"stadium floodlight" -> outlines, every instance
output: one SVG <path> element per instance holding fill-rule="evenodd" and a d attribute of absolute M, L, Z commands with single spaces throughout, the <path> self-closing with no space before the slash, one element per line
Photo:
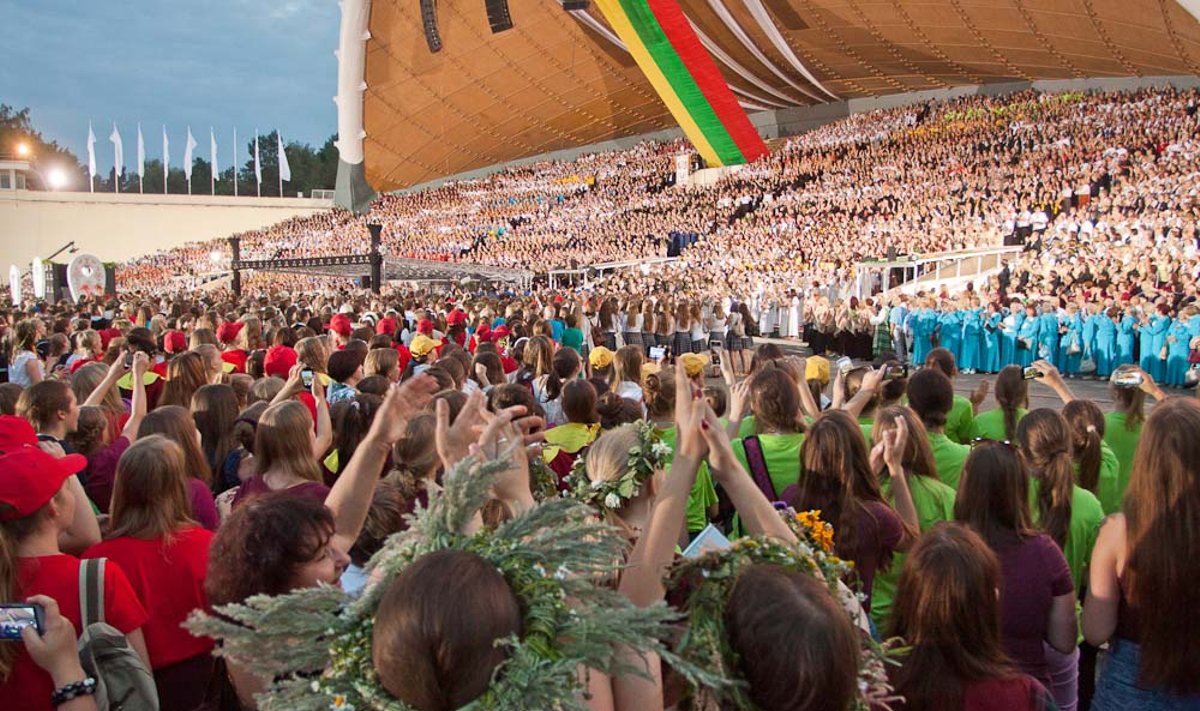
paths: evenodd
<path fill-rule="evenodd" d="M 19 157 L 25 158 L 31 156 L 32 150 L 28 144 L 29 143 L 21 142 L 16 145 L 16 152 Z"/>
<path fill-rule="evenodd" d="M 51 190 L 58 190 L 67 186 L 69 179 L 65 171 L 60 167 L 55 167 L 50 169 L 46 177 L 46 183 Z"/>

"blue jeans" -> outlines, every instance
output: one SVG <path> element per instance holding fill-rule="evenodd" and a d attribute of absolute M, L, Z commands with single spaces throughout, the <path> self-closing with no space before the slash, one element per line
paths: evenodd
<path fill-rule="evenodd" d="M 1200 696 L 1175 696 L 1162 691 L 1142 688 L 1136 684 L 1140 668 L 1140 649 L 1136 644 L 1123 640 L 1114 640 L 1104 658 L 1103 665 L 1091 707 L 1092 711 L 1200 711 Z"/>

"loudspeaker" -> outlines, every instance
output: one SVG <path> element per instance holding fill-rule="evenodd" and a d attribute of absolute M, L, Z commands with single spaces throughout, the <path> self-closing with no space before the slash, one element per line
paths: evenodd
<path fill-rule="evenodd" d="M 485 0 L 487 14 L 492 33 L 498 33 L 512 28 L 513 26 L 507 2 L 507 0 Z"/>
<path fill-rule="evenodd" d="M 359 278 L 359 288 L 364 289 L 372 289 L 372 277 L 365 275 Z"/>
<path fill-rule="evenodd" d="M 441 51 L 442 47 L 442 43 L 437 25 L 436 8 L 434 4 L 434 0 L 420 0 L 420 7 L 425 36 L 429 50 L 433 53 Z"/>
<path fill-rule="evenodd" d="M 117 287 L 115 267 L 110 264 L 105 264 L 105 294 L 109 296 L 116 296 L 117 292 Z"/>
<path fill-rule="evenodd" d="M 569 11 L 586 10 L 589 4 L 588 0 L 563 0 L 562 5 L 563 9 Z"/>
<path fill-rule="evenodd" d="M 50 263 L 51 272 L 47 281 L 47 301 L 64 300 L 70 300 L 70 292 L 67 275 L 67 264 Z"/>

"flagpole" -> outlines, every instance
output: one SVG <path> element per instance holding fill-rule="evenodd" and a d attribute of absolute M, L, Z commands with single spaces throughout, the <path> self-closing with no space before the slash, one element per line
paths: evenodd
<path fill-rule="evenodd" d="M 237 137 L 236 126 L 233 130 L 233 163 L 232 161 L 233 171 L 234 197 L 238 196 L 238 156 Z"/>

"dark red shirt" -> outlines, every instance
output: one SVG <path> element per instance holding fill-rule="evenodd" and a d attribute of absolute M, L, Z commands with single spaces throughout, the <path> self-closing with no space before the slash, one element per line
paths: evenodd
<path fill-rule="evenodd" d="M 1062 551 L 1048 535 L 1039 534 L 1023 541 L 1014 540 L 992 545 L 1001 562 L 1002 576 L 1000 593 L 1001 609 L 1001 631 L 1005 650 L 1022 671 L 1048 687 L 1050 683 L 1044 652 L 1044 645 L 1053 598 L 1074 592 L 1071 573 Z"/>

